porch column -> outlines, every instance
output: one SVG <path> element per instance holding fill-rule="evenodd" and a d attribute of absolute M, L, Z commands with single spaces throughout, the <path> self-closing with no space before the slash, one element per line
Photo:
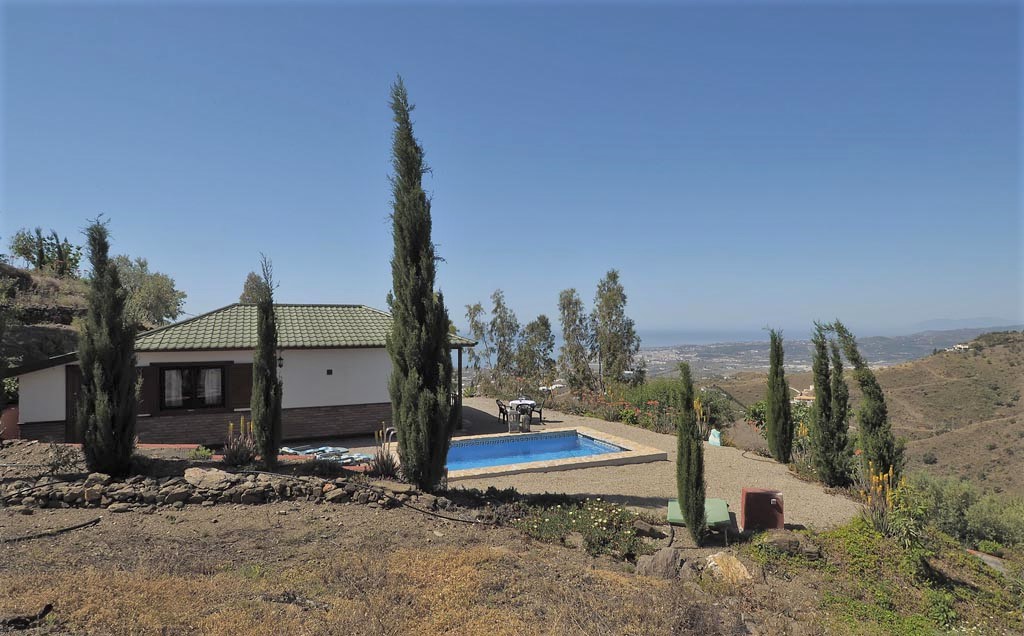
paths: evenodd
<path fill-rule="evenodd" d="M 463 427 L 462 408 L 462 393 L 463 389 L 462 385 L 463 379 L 462 371 L 463 363 L 463 349 L 460 345 L 457 350 L 458 364 L 458 372 L 457 409 L 457 427 L 460 431 Z"/>

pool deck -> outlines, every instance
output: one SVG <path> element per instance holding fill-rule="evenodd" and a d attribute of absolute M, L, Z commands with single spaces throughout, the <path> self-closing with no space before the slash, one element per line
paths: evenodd
<path fill-rule="evenodd" d="M 448 482 L 474 478 L 486 478 L 535 472 L 544 473 L 554 471 L 593 467 L 622 465 L 667 460 L 667 452 L 640 444 L 635 441 L 583 426 L 565 428 L 546 428 L 542 431 L 532 431 L 528 433 L 500 433 L 476 435 L 458 439 L 523 438 L 538 434 L 575 431 L 582 435 L 620 447 L 623 451 L 578 457 L 500 465 L 496 466 L 450 471 L 448 475 Z"/>
<path fill-rule="evenodd" d="M 499 489 L 511 487 L 525 493 L 561 493 L 599 498 L 665 516 L 668 500 L 676 497 L 676 438 L 629 425 L 545 409 L 543 426 L 533 425 L 533 431 L 558 428 L 598 430 L 600 438 L 620 437 L 630 449 L 639 444 L 665 453 L 667 460 L 625 465 L 581 467 L 577 469 L 475 477 L 457 480 L 453 486 L 485 489 L 491 485 Z M 827 492 L 820 484 L 799 480 L 783 465 L 736 448 L 704 445 L 706 496 L 726 500 L 732 513 L 739 517 L 741 492 L 744 487 L 777 489 L 783 492 L 786 523 L 826 529 L 845 523 L 859 513 L 860 505 L 848 496 Z M 493 398 L 466 398 L 464 402 L 465 426 L 459 437 L 494 433 L 508 429 L 496 416 L 497 410 Z"/>

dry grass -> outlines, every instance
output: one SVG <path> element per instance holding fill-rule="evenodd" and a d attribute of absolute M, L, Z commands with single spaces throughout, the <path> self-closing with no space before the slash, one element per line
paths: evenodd
<path fill-rule="evenodd" d="M 514 530 L 450 524 L 402 511 L 377 512 L 359 507 L 327 507 L 304 503 L 282 517 L 274 507 L 185 510 L 180 513 L 109 515 L 96 527 L 58 537 L 3 547 L 5 558 L 0 564 L 0 617 L 33 613 L 47 603 L 54 603 L 53 628 L 61 633 L 119 635 L 136 634 L 368 634 L 456 634 L 497 636 L 527 633 L 597 635 L 685 633 L 685 625 L 707 625 L 714 634 L 718 621 L 669 584 L 621 572 L 622 564 L 532 540 Z M 0 538 L 70 524 L 93 511 L 46 511 L 27 518 L 0 511 Z"/>

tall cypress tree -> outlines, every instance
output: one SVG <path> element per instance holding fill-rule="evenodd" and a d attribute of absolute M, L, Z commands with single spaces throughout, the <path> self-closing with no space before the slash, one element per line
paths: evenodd
<path fill-rule="evenodd" d="M 105 223 L 97 220 L 92 222 L 86 230 L 91 270 L 87 300 L 87 312 L 82 325 L 79 341 L 79 359 L 82 377 L 76 412 L 77 429 L 82 436 L 85 458 L 89 470 L 123 477 L 130 472 L 132 454 L 134 450 L 137 401 L 137 375 L 134 349 L 135 329 L 126 316 L 127 293 L 121 283 L 117 269 L 109 258 L 109 233 Z"/>
<path fill-rule="evenodd" d="M 273 297 L 274 284 L 272 263 L 261 254 L 262 283 L 255 291 L 257 318 L 257 341 L 253 359 L 252 377 L 251 416 L 257 445 L 264 464 L 270 468 L 276 464 L 282 436 L 282 383 L 278 376 L 277 357 L 277 337 L 276 318 Z"/>
<path fill-rule="evenodd" d="M 831 361 L 831 441 L 829 451 L 832 458 L 830 479 L 826 483 L 833 486 L 846 486 L 849 482 L 849 463 L 850 455 L 848 439 L 849 389 L 845 381 L 843 364 L 840 346 L 833 339 L 830 343 Z"/>
<path fill-rule="evenodd" d="M 838 319 L 832 325 L 844 353 L 854 370 L 854 377 L 863 395 L 857 416 L 859 435 L 859 444 L 863 452 L 862 457 L 865 468 L 870 461 L 876 472 L 884 473 L 892 469 L 897 476 L 902 472 L 904 459 L 904 445 L 902 441 L 895 438 L 888 417 L 884 393 L 875 375 L 861 355 L 854 335 Z"/>
<path fill-rule="evenodd" d="M 387 344 L 393 368 L 389 384 L 393 423 L 397 432 L 402 470 L 406 479 L 425 490 L 433 490 L 441 480 L 457 415 L 450 402 L 452 369 L 449 332 L 450 322 L 441 292 L 434 292 L 436 255 L 431 236 L 431 203 L 422 187 L 422 176 L 427 170 L 423 150 L 414 136 L 410 114 L 413 109 L 402 81 L 400 77 L 391 87 L 391 105 L 395 125 L 393 136 L 392 212 L 394 249 L 392 260 L 393 288 L 387 299 L 394 319 Z"/>
<path fill-rule="evenodd" d="M 706 533 L 704 466 L 703 455 L 703 441 L 699 435 L 694 404 L 694 390 L 689 363 L 683 362 L 679 365 L 681 377 L 681 409 L 677 424 L 677 486 L 678 500 L 683 517 L 691 536 L 697 545 L 701 544 Z"/>
<path fill-rule="evenodd" d="M 770 332 L 770 365 L 767 384 L 766 407 L 766 435 L 770 451 L 776 460 L 785 464 L 790 462 L 794 432 L 794 426 L 789 395 L 789 389 L 784 372 L 784 357 L 782 335 L 773 328 Z"/>
<path fill-rule="evenodd" d="M 842 363 L 835 343 L 827 340 L 828 327 L 816 322 L 812 343 L 814 349 L 812 366 L 814 378 L 815 400 L 812 411 L 811 439 L 812 457 L 819 479 L 828 486 L 842 486 L 848 482 L 847 464 L 846 407 L 848 399 L 848 391 L 842 376 Z M 830 344 L 832 356 L 830 368 Z"/>

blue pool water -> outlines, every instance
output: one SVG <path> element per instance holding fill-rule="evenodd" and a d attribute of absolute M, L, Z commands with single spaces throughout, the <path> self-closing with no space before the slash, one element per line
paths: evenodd
<path fill-rule="evenodd" d="M 448 454 L 447 467 L 449 471 L 499 466 L 509 464 L 544 461 L 621 452 L 624 448 L 580 434 L 576 431 L 558 431 L 560 432 L 523 434 L 507 437 L 453 441 Z"/>

